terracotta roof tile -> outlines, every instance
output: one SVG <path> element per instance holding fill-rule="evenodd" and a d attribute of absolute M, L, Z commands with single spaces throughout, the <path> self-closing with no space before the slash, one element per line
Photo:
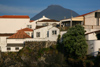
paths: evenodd
<path fill-rule="evenodd" d="M 47 19 L 49 20 L 42 20 L 37 22 L 59 22 L 59 21 L 51 19 Z"/>
<path fill-rule="evenodd" d="M 17 31 L 33 31 L 33 29 L 28 28 L 24 28 L 20 30 Z"/>
<path fill-rule="evenodd" d="M 9 39 L 21 39 L 28 38 L 32 38 L 23 31 L 21 30 L 19 31 L 13 35 L 8 38 Z"/>
<path fill-rule="evenodd" d="M 0 16 L 0 18 L 29 18 L 29 16 L 25 15 L 2 15 L 4 16 Z"/>

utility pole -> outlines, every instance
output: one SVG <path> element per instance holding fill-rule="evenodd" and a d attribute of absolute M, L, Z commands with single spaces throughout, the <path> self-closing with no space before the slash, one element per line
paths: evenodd
<path fill-rule="evenodd" d="M 72 27 L 72 9 L 71 11 L 71 18 L 70 23 L 70 27 Z"/>

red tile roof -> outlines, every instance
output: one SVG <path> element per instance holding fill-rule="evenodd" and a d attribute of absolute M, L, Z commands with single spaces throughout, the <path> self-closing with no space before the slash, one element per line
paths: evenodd
<path fill-rule="evenodd" d="M 92 13 L 97 11 L 98 10 L 94 11 L 81 15 L 77 16 L 78 17 L 84 16 Z"/>
<path fill-rule="evenodd" d="M 18 32 L 8 38 L 9 39 L 21 39 L 28 38 L 32 38 L 24 32 L 25 31 L 19 30 Z"/>
<path fill-rule="evenodd" d="M 17 31 L 33 31 L 33 29 L 28 28 L 24 28 L 20 30 Z"/>
<path fill-rule="evenodd" d="M 29 18 L 29 16 L 25 15 L 2 15 L 4 16 L 0 16 L 0 18 Z"/>

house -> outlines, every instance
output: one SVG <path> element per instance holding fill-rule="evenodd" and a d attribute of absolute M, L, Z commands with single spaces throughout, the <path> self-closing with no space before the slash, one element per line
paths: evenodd
<path fill-rule="evenodd" d="M 2 53 L 3 52 L 16 52 L 23 48 L 25 40 L 25 38 L 32 38 L 33 30 L 34 29 L 27 28 L 23 28 L 23 29 L 16 31 L 18 32 L 4 39 L 5 40 L 1 42 L 5 43 L 0 45 Z"/>
<path fill-rule="evenodd" d="M 64 19 L 60 21 L 63 26 L 73 26 L 77 24 L 79 24 L 83 26 L 87 32 L 96 31 L 94 30 L 99 30 L 100 28 L 100 10 L 95 10 L 97 11 L 93 11 L 79 16 L 70 18 L 71 19 Z"/>
<path fill-rule="evenodd" d="M 29 16 L 25 16 L 19 15 L 21 16 L 17 15 L 3 15 L 5 16 L 0 16 L 0 27 L 1 25 L 0 30 L 0 50 L 3 52 L 16 52 L 23 48 L 24 45 L 23 45 L 25 41 L 57 41 L 57 38 L 60 33 L 59 29 L 53 26 L 52 24 L 57 22 L 55 21 L 57 20 L 52 20 L 48 18 L 47 18 L 44 16 L 41 18 L 37 20 L 30 20 Z M 42 26 L 44 25 L 39 26 L 39 23 L 42 24 L 40 23 L 45 23 L 46 21 L 46 24 L 48 20 L 49 25 L 47 26 Z M 41 22 L 45 20 L 46 20 L 45 22 Z M 38 21 L 40 22 L 37 24 L 36 24 Z M 50 20 L 50 24 L 49 22 Z M 59 23 L 58 21 L 57 23 Z"/>
<path fill-rule="evenodd" d="M 77 24 L 83 25 L 83 17 L 72 17 L 72 18 L 60 20 L 61 26 L 63 27 L 67 27 L 65 26 L 69 27 L 73 26 Z"/>
<path fill-rule="evenodd" d="M 51 19 L 43 19 L 45 20 L 38 21 L 36 22 L 37 26 L 45 26 L 54 24 L 58 24 L 59 26 L 60 22 L 59 21 Z"/>
<path fill-rule="evenodd" d="M 5 16 L 0 16 L 0 33 L 4 34 L 2 33 L 6 34 L 4 33 L 10 33 L 8 34 L 12 33 L 16 33 L 16 31 L 22 28 L 25 28 L 27 24 L 27 22 L 28 24 L 30 20 L 29 16 L 25 15 L 3 15 Z"/>
<path fill-rule="evenodd" d="M 99 49 L 100 51 L 100 45 L 99 47 L 100 41 L 100 10 L 95 10 L 97 11 L 93 11 L 79 16 L 70 18 L 68 19 L 64 19 L 60 21 L 62 26 L 65 27 L 70 27 L 75 25 L 78 24 L 82 25 L 86 31 L 85 33 L 85 37 L 87 41 L 88 45 L 88 54 L 87 52 L 88 55 L 97 56 Z"/>
<path fill-rule="evenodd" d="M 21 29 L 27 27 L 25 26 L 29 23 L 30 19 L 29 16 L 25 15 L 2 15 L 4 16 L 0 16 L 0 47 L 1 51 L 3 48 L 5 52 L 5 48 L 7 44 L 7 38 L 8 38 L 14 34 L 15 34 L 17 30 Z"/>
<path fill-rule="evenodd" d="M 51 41 L 57 41 L 57 38 L 60 33 L 59 29 L 55 27 L 54 27 L 51 25 L 47 26 L 36 26 L 36 30 L 35 28 L 33 34 L 34 35 L 34 39 L 45 39 Z"/>
<path fill-rule="evenodd" d="M 85 37 L 87 41 L 88 45 L 88 54 L 87 52 L 88 55 L 97 56 L 98 53 L 100 49 L 100 30 L 96 30 L 98 31 L 94 31 L 87 33 L 85 33 Z"/>

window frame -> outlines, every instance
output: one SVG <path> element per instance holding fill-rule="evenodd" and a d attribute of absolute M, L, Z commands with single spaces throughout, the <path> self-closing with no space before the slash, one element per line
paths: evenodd
<path fill-rule="evenodd" d="M 19 47 L 15 47 L 15 50 L 19 50 Z"/>
<path fill-rule="evenodd" d="M 36 32 L 36 37 L 40 37 L 40 32 Z"/>
<path fill-rule="evenodd" d="M 28 28 L 32 28 L 32 25 L 27 25 Z"/>
<path fill-rule="evenodd" d="M 57 35 L 57 30 L 52 30 L 52 35 Z"/>
<path fill-rule="evenodd" d="M 9 47 L 7 47 L 7 50 L 11 50 L 11 48 Z"/>

